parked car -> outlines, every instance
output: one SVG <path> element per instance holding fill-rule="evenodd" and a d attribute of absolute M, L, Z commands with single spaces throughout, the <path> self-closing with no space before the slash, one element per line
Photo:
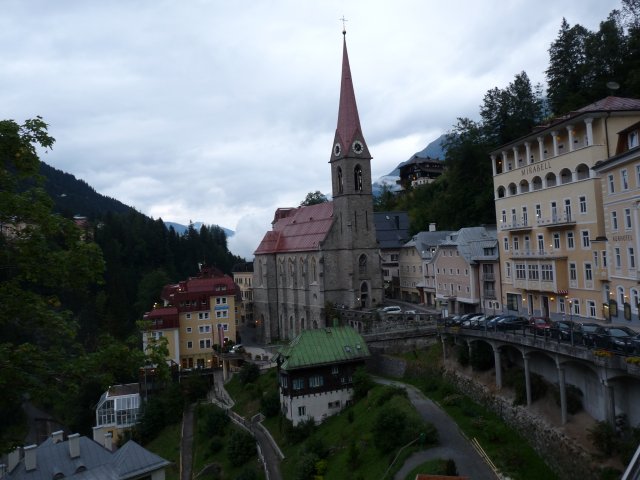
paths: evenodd
<path fill-rule="evenodd" d="M 534 334 L 538 335 L 549 336 L 550 334 L 550 330 L 552 326 L 552 322 L 548 318 L 544 317 L 530 317 L 529 320 L 529 325 L 530 329 Z"/>
<path fill-rule="evenodd" d="M 600 325 L 596 323 L 578 322 L 577 325 L 581 331 L 582 344 L 589 347 L 594 346 L 594 340 L 593 335 Z"/>
<path fill-rule="evenodd" d="M 233 345 L 230 350 L 231 353 L 244 353 L 245 351 L 245 349 L 243 345 L 241 344 L 235 344 L 237 345 Z"/>
<path fill-rule="evenodd" d="M 381 311 L 384 313 L 389 314 L 398 314 L 402 313 L 402 310 L 400 306 L 395 305 L 393 306 L 389 306 L 383 307 Z"/>
<path fill-rule="evenodd" d="M 595 346 L 599 348 L 614 350 L 626 353 L 634 353 L 636 349 L 636 345 L 634 341 L 638 334 L 639 333 L 625 326 L 599 326 L 593 333 L 593 338 Z"/>
<path fill-rule="evenodd" d="M 507 315 L 502 317 L 497 320 L 495 325 L 497 330 L 516 330 L 521 329 L 529 325 L 529 322 L 527 318 L 513 315 Z"/>
<path fill-rule="evenodd" d="M 474 318 L 475 327 L 473 328 L 482 329 L 486 329 L 489 322 L 493 319 L 499 316 L 497 315 L 484 315 L 480 317 L 475 319 Z"/>
<path fill-rule="evenodd" d="M 467 314 L 463 316 L 463 319 L 461 325 L 465 328 L 475 328 L 476 326 L 476 322 L 477 318 L 481 317 L 483 315 L 479 313 L 470 313 L 472 314 Z"/>
<path fill-rule="evenodd" d="M 485 322 L 485 327 L 489 330 L 495 330 L 496 328 L 497 322 L 502 318 L 507 316 L 511 316 L 508 314 L 499 314 L 501 315 L 497 315 L 490 319 Z"/>
<path fill-rule="evenodd" d="M 575 322 L 566 320 L 553 321 L 550 330 L 550 337 L 561 341 L 572 342 L 573 344 L 578 343 L 582 343 L 582 332 L 579 327 Z"/>

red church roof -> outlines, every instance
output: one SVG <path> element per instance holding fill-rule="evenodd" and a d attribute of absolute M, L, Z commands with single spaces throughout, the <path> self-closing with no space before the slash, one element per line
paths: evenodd
<path fill-rule="evenodd" d="M 333 222 L 333 202 L 325 202 L 320 204 L 300 207 L 291 210 L 288 216 L 277 215 L 285 209 L 278 209 L 272 230 L 266 233 L 254 254 L 260 254 L 307 251 L 317 250 L 326 237 Z"/>

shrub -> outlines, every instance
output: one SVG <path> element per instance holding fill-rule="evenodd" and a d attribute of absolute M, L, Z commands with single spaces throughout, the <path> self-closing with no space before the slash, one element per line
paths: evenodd
<path fill-rule="evenodd" d="M 458 405 L 460 404 L 463 397 L 462 395 L 458 394 L 451 394 L 446 397 L 442 400 L 442 404 L 446 406 L 453 406 Z"/>
<path fill-rule="evenodd" d="M 304 441 L 314 433 L 316 427 L 314 419 L 310 417 L 305 420 L 301 422 L 296 426 L 293 426 L 292 422 L 287 420 L 284 427 L 285 432 L 285 436 L 289 444 L 296 444 Z"/>
<path fill-rule="evenodd" d="M 360 367 L 361 368 L 357 368 L 353 375 L 353 383 L 354 399 L 356 400 L 364 398 L 373 387 L 374 383 L 371 379 L 369 375 L 364 368 Z"/>
<path fill-rule="evenodd" d="M 350 443 L 347 455 L 347 463 L 351 470 L 356 470 L 360 465 L 361 463 L 360 450 L 353 439 Z"/>
<path fill-rule="evenodd" d="M 494 367 L 494 355 L 492 347 L 488 344 L 484 342 L 473 342 L 471 345 L 471 350 L 469 360 L 473 370 L 478 371 L 485 371 Z"/>
<path fill-rule="evenodd" d="M 209 450 L 211 454 L 214 454 L 222 450 L 224 446 L 224 441 L 222 437 L 218 436 L 212 436 L 209 442 Z"/>
<path fill-rule="evenodd" d="M 190 402 L 194 402 L 198 400 L 206 397 L 210 389 L 209 378 L 205 376 L 194 375 L 186 378 L 181 383 L 182 389 L 184 397 Z"/>
<path fill-rule="evenodd" d="M 244 385 L 255 382 L 258 378 L 260 374 L 259 366 L 253 363 L 248 362 L 243 364 L 238 373 L 238 377 L 241 384 Z"/>
<path fill-rule="evenodd" d="M 214 405 L 202 405 L 198 410 L 198 428 L 201 435 L 206 437 L 218 435 L 223 436 L 230 421 L 229 417 L 224 410 Z"/>
<path fill-rule="evenodd" d="M 273 390 L 266 393 L 261 397 L 261 412 L 267 417 L 274 417 L 278 415 L 281 407 L 280 402 L 279 394 L 277 390 Z"/>
<path fill-rule="evenodd" d="M 347 420 L 350 424 L 353 423 L 355 416 L 354 410 L 353 409 L 349 409 L 347 413 Z"/>
<path fill-rule="evenodd" d="M 295 469 L 294 476 L 294 480 L 307 480 L 311 479 L 316 472 L 316 465 L 319 459 L 315 454 L 310 453 L 306 453 L 300 456 Z"/>
<path fill-rule="evenodd" d="M 591 428 L 587 430 L 587 436 L 594 446 L 603 454 L 609 456 L 616 450 L 617 442 L 616 433 L 614 427 L 605 421 L 599 421 Z"/>
<path fill-rule="evenodd" d="M 383 405 L 395 396 L 407 398 L 408 394 L 405 388 L 391 385 L 388 385 L 383 387 L 376 399 L 375 405 L 379 406 Z"/>
<path fill-rule="evenodd" d="M 234 430 L 229 437 L 227 447 L 227 453 L 228 459 L 232 466 L 241 466 L 252 458 L 256 453 L 256 445 L 255 440 L 250 433 L 241 430 Z"/>
<path fill-rule="evenodd" d="M 374 443 L 379 450 L 386 452 L 392 450 L 397 446 L 403 443 L 407 426 L 407 417 L 405 413 L 389 407 L 386 407 L 379 412 L 373 423 L 372 430 Z"/>
<path fill-rule="evenodd" d="M 310 453 L 314 454 L 321 459 L 326 458 L 329 452 L 322 439 L 311 436 L 306 442 L 304 446 L 304 452 Z"/>

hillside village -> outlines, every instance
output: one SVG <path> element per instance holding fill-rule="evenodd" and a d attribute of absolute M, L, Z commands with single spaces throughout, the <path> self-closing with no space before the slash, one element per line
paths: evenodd
<path fill-rule="evenodd" d="M 415 155 L 399 166 L 397 187 L 375 194 L 366 124 L 361 124 L 356 97 L 359 75 L 352 76 L 346 34 L 343 30 L 339 105 L 334 139 L 327 147 L 332 192 L 315 203 L 279 206 L 250 260 L 230 254 L 223 228 L 190 225 L 183 234 L 126 209 L 97 218 L 54 214 L 54 204 L 17 177 L 35 177 L 40 168 L 35 146 L 52 148 L 43 119 L 0 123 L 3 163 L 0 228 L 3 372 L 0 381 L 8 390 L 2 405 L 0 479 L 81 478 L 111 479 L 234 478 L 242 480 L 265 478 L 421 478 L 638 478 L 640 369 L 640 291 L 637 260 L 640 249 L 640 90 L 614 88 L 577 106 L 550 98 L 567 109 L 520 127 L 519 135 L 496 133 L 482 162 L 465 169 L 462 161 Z M 479 221 L 454 228 L 451 217 L 415 205 L 420 197 L 431 203 L 445 183 L 483 169 L 483 179 L 465 187 L 477 201 L 464 212 Z M 443 142 L 449 157 L 474 145 L 476 127 L 461 125 Z M 489 183 L 490 198 L 474 193 Z M 431 459 L 436 447 L 448 452 Z M 141 274 L 145 261 L 155 267 Z M 505 439 L 522 443 L 512 449 Z"/>

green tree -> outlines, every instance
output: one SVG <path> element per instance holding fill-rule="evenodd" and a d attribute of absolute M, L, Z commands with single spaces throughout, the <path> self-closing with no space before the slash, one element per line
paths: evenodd
<path fill-rule="evenodd" d="M 256 455 L 256 445 L 255 440 L 252 435 L 242 430 L 234 430 L 230 435 L 227 446 L 227 455 L 230 463 L 234 466 L 241 466 Z"/>
<path fill-rule="evenodd" d="M 39 116 L 21 125 L 12 120 L 0 121 L 0 306 L 0 387 L 4 392 L 0 401 L 0 451 L 5 451 L 21 439 L 21 424 L 20 405 L 25 395 L 42 406 L 61 407 L 68 395 L 78 390 L 77 366 L 84 362 L 84 353 L 76 338 L 77 328 L 76 318 L 64 301 L 65 296 L 87 294 L 89 286 L 100 281 L 104 266 L 100 250 L 94 243 L 83 240 L 81 231 L 71 220 L 52 213 L 53 203 L 41 187 L 37 149 L 51 150 L 54 140 L 48 133 L 46 123 Z"/>
<path fill-rule="evenodd" d="M 327 202 L 328 200 L 326 196 L 318 190 L 314 192 L 309 192 L 306 196 L 304 200 L 300 204 L 300 206 L 307 206 L 314 205 Z"/>

